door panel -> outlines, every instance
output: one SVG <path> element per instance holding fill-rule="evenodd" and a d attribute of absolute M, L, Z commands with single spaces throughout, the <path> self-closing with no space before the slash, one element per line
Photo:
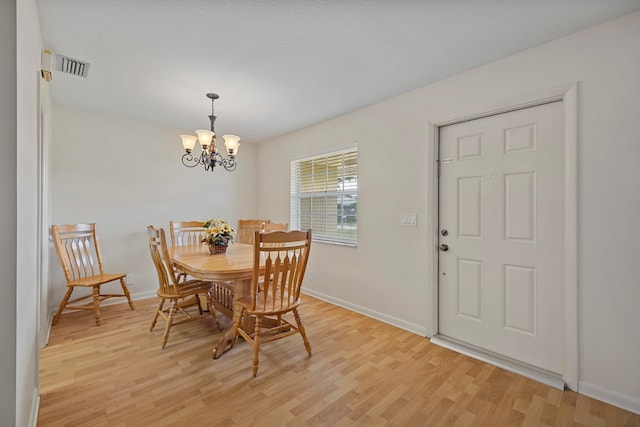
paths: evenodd
<path fill-rule="evenodd" d="M 439 333 L 490 351 L 557 373 L 562 372 L 563 350 L 563 284 L 562 212 L 563 200 L 562 186 L 563 177 L 562 102 L 555 102 L 443 127 L 440 131 L 439 226 L 447 235 L 440 234 L 440 244 L 448 245 L 448 251 L 441 250 L 439 258 Z"/>

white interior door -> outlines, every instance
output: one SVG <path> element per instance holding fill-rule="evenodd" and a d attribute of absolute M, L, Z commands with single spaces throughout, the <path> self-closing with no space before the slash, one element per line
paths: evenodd
<path fill-rule="evenodd" d="M 439 232 L 439 333 L 443 335 L 530 365 L 560 374 L 563 369 L 563 217 L 563 116 L 562 101 L 546 104 L 446 126 L 440 129 Z"/>

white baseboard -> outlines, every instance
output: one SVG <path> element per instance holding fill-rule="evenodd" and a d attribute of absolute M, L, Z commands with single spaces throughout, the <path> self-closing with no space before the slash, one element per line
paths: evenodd
<path fill-rule="evenodd" d="M 367 316 L 380 321 L 410 332 L 426 337 L 426 328 L 423 326 L 408 322 L 398 318 L 373 310 L 336 298 L 308 288 L 303 288 L 302 293 L 313 297 Z"/>
<path fill-rule="evenodd" d="M 47 320 L 47 328 L 44 339 L 45 340 L 41 340 L 41 344 L 40 349 L 45 348 L 48 343 L 50 335 L 54 313 L 54 311 L 53 310 L 49 310 L 47 314 L 48 315 Z"/>
<path fill-rule="evenodd" d="M 132 301 L 141 300 L 152 298 L 157 296 L 157 290 L 152 290 L 148 291 L 133 293 L 130 289 L 130 294 Z M 101 307 L 103 306 L 107 306 L 116 304 L 120 304 L 127 301 L 126 299 L 120 298 L 111 298 L 101 303 Z"/>
<path fill-rule="evenodd" d="M 132 300 L 141 300 L 158 297 L 157 296 L 157 290 L 153 290 L 135 293 L 132 293 L 131 296 Z"/>
<path fill-rule="evenodd" d="M 37 427 L 38 416 L 39 412 L 39 402 L 40 404 L 39 388 L 35 386 L 33 394 L 31 401 L 31 405 L 30 409 L 28 425 L 30 427 Z"/>
<path fill-rule="evenodd" d="M 636 397 L 630 396 L 596 385 L 583 381 L 579 381 L 579 393 L 585 395 L 631 412 L 640 415 L 640 399 Z"/>

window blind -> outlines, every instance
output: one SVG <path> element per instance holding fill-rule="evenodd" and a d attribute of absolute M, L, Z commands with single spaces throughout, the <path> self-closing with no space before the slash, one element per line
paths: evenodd
<path fill-rule="evenodd" d="M 358 156 L 357 147 L 317 156 L 291 161 L 291 198 L 290 223 L 293 228 L 303 230 L 312 229 L 313 240 L 339 244 L 357 245 L 357 186 Z"/>

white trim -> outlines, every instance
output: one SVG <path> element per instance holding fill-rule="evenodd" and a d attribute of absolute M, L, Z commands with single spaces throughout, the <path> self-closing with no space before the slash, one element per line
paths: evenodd
<path fill-rule="evenodd" d="M 302 293 L 349 310 L 366 316 L 382 322 L 419 335 L 421 336 L 425 336 L 426 332 L 425 328 L 419 324 L 411 323 L 395 317 L 351 303 L 311 289 L 303 287 Z"/>
<path fill-rule="evenodd" d="M 428 123 L 427 160 L 433 169 L 435 184 L 432 189 L 427 185 L 426 213 L 432 212 L 433 217 L 428 216 L 427 254 L 433 260 L 432 271 L 426 284 L 426 306 L 431 307 L 432 317 L 426 321 L 434 323 L 425 327 L 428 336 L 432 337 L 438 334 L 438 253 L 436 249 L 438 236 L 438 196 L 437 157 L 439 128 L 444 126 L 543 104 L 556 101 L 563 101 L 564 123 L 564 233 L 563 237 L 564 259 L 564 359 L 562 376 L 568 388 L 578 391 L 578 315 L 577 212 L 578 206 L 577 193 L 578 95 L 578 83 L 574 83 L 525 95 L 508 100 L 463 112 Z"/>
<path fill-rule="evenodd" d="M 157 297 L 157 293 L 156 289 L 151 291 L 147 291 L 135 293 L 130 294 L 132 301 L 143 300 Z M 113 304 L 118 303 L 114 299 Z M 122 302 L 124 301 L 120 301 L 118 302 Z M 105 304 L 108 305 L 110 304 Z"/>
<path fill-rule="evenodd" d="M 428 122 L 428 141 L 431 141 L 427 148 L 427 165 L 431 165 L 431 174 L 427 175 L 426 198 L 427 202 L 426 213 L 427 237 L 426 260 L 431 260 L 431 263 L 427 262 L 425 264 L 427 271 L 426 276 L 428 280 L 427 285 L 425 307 L 432 306 L 431 317 L 427 319 L 426 332 L 427 337 L 432 337 L 438 333 L 438 318 L 439 314 L 438 299 L 438 252 L 437 248 L 438 242 L 438 231 L 439 227 L 438 220 L 439 205 L 438 190 L 438 165 L 439 139 L 437 128 L 434 123 Z M 431 186 L 427 185 L 431 179 Z"/>
<path fill-rule="evenodd" d="M 140 292 L 136 293 L 131 293 L 131 289 L 130 285 L 128 285 L 130 293 L 131 300 L 133 301 L 144 300 L 152 298 L 157 297 L 157 292 L 156 290 Z M 121 297 L 119 298 L 111 298 L 105 301 L 100 303 L 100 307 L 126 303 L 126 298 Z"/>
<path fill-rule="evenodd" d="M 48 342 L 51 319 L 47 317 L 49 303 L 50 235 L 49 231 L 50 223 L 50 183 L 51 163 L 50 150 L 52 137 L 51 132 L 51 114 L 50 109 L 51 103 L 49 92 L 42 83 L 43 79 L 38 79 L 38 152 L 37 159 L 38 163 L 37 174 L 38 187 L 37 194 L 37 255 L 36 266 L 38 303 L 37 316 L 38 332 L 37 330 L 39 348 L 44 348 Z"/>
<path fill-rule="evenodd" d="M 565 363 L 563 375 L 565 381 L 571 390 L 578 391 L 579 376 L 578 367 L 579 360 L 578 347 L 578 217 L 578 126 L 578 89 L 577 83 L 570 86 L 563 95 L 563 103 L 565 119 L 564 186 L 564 215 L 565 213 L 563 244 L 564 250 L 564 282 L 565 300 L 564 339 Z"/>
<path fill-rule="evenodd" d="M 34 387 L 29 414 L 28 427 L 36 427 L 37 425 L 39 410 L 40 399 L 39 392 L 39 387 Z"/>
<path fill-rule="evenodd" d="M 41 349 L 45 348 L 48 344 L 49 341 L 52 324 L 53 317 L 55 313 L 56 310 L 50 309 L 47 312 L 47 321 L 45 331 L 45 336 L 41 338 L 41 342 L 42 341 L 40 349 Z"/>
<path fill-rule="evenodd" d="M 634 413 L 640 415 L 640 399 L 636 397 L 627 395 L 596 385 L 580 380 L 579 385 L 580 394 L 587 396 L 623 409 Z"/>

